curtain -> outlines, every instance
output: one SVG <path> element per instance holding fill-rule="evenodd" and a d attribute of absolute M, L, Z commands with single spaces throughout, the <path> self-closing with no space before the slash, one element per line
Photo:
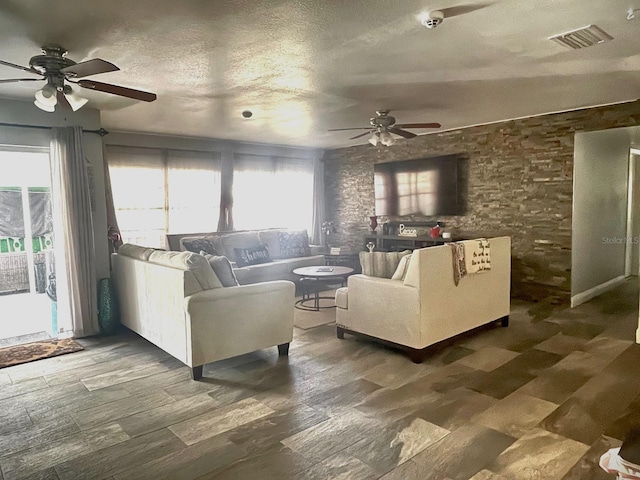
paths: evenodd
<path fill-rule="evenodd" d="M 53 128 L 50 148 L 52 180 L 52 195 L 54 206 L 60 214 L 58 228 L 61 237 L 56 236 L 56 261 L 64 263 L 64 268 L 57 267 L 57 284 L 67 286 L 57 290 L 64 295 L 58 295 L 58 313 L 69 317 L 73 336 L 78 337 L 93 335 L 99 333 L 97 314 L 95 255 L 89 181 L 82 144 L 82 127 L 76 127 Z"/>
<path fill-rule="evenodd" d="M 218 222 L 217 231 L 232 231 L 234 228 L 233 213 L 233 200 L 232 189 L 234 174 L 233 154 L 229 152 L 222 152 L 221 179 L 220 206 L 219 222 Z"/>
<path fill-rule="evenodd" d="M 312 226 L 310 238 L 311 244 L 318 245 L 324 244 L 322 225 L 325 220 L 325 211 L 324 180 L 324 163 L 322 159 L 316 156 L 313 161 L 314 170 L 313 185 L 313 211 Z"/>
<path fill-rule="evenodd" d="M 123 243 L 121 233 L 118 224 L 113 199 L 113 194 L 111 184 L 106 148 L 103 145 L 103 156 L 104 178 L 105 188 L 106 210 L 107 227 L 109 247 L 109 254 L 115 253 L 119 247 Z M 109 263 L 111 266 L 111 256 L 109 256 Z"/>

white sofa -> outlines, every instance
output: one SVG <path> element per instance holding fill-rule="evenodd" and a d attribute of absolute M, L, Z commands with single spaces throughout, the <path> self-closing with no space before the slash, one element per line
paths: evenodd
<path fill-rule="evenodd" d="M 120 247 L 119 252 L 112 255 L 112 277 L 119 305 L 122 324 L 131 329 L 190 367 L 195 380 L 202 376 L 202 365 L 277 345 L 280 355 L 287 355 L 293 331 L 294 284 L 287 281 L 275 281 L 242 286 L 224 287 L 204 256 L 190 252 L 167 252 L 127 244 Z"/>
<path fill-rule="evenodd" d="M 347 287 L 340 289 L 336 292 L 336 317 L 338 338 L 344 338 L 344 333 L 361 334 L 406 350 L 414 362 L 421 363 L 426 352 L 427 347 L 498 319 L 507 327 L 510 307 L 511 237 L 489 238 L 491 254 L 491 269 L 462 277 L 456 287 L 453 276 L 452 250 L 449 245 L 437 246 L 414 250 L 409 261 L 404 280 L 373 277 L 360 274 L 349 277 Z"/>
<path fill-rule="evenodd" d="M 325 265 L 325 260 L 322 246 L 309 245 L 306 231 L 300 231 L 306 239 L 307 254 L 293 257 L 287 255 L 285 250 L 281 248 L 280 233 L 292 233 L 285 229 L 266 229 L 256 230 L 184 234 L 170 234 L 166 236 L 169 249 L 175 251 L 186 251 L 191 249 L 186 246 L 190 242 L 197 246 L 190 251 L 198 250 L 198 241 L 209 241 L 215 251 L 210 253 L 227 257 L 232 263 L 235 275 L 241 285 L 277 280 L 287 280 L 296 282 L 300 279 L 292 273 L 293 269 L 309 266 Z M 255 246 L 266 245 L 270 254 L 270 261 L 254 265 L 238 266 L 235 249 Z"/>

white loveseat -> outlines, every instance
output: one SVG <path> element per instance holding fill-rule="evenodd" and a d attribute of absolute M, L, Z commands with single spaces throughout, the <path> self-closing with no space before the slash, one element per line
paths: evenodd
<path fill-rule="evenodd" d="M 169 252 L 125 244 L 112 257 L 112 277 L 119 305 L 122 324 L 156 345 L 190 367 L 194 379 L 200 378 L 205 364 L 277 345 L 280 355 L 286 355 L 293 333 L 294 283 L 286 281 L 279 281 L 224 287 L 204 256 L 190 252 Z"/>
<path fill-rule="evenodd" d="M 437 246 L 414 250 L 408 263 L 404 280 L 373 277 L 360 274 L 349 277 L 347 287 L 340 289 L 336 292 L 336 317 L 338 338 L 344 338 L 344 333 L 361 334 L 406 350 L 415 363 L 422 362 L 427 347 L 498 319 L 507 327 L 510 307 L 511 237 L 489 238 L 491 254 L 491 270 L 462 276 L 457 287 L 454 282 L 452 252 L 450 245 Z"/>
<path fill-rule="evenodd" d="M 292 232 L 285 229 L 265 229 L 257 230 L 185 234 L 167 234 L 167 243 L 170 250 L 179 251 L 200 251 L 200 245 L 209 245 L 214 250 L 208 253 L 227 257 L 232 263 L 235 275 L 241 285 L 277 280 L 287 280 L 296 282 L 300 279 L 291 272 L 295 269 L 302 267 L 324 265 L 325 261 L 321 246 L 309 245 L 306 231 Z M 237 260 L 236 249 L 259 246 L 266 245 L 270 258 L 269 262 L 252 265 L 241 266 Z M 283 248 L 282 241 L 283 234 L 299 233 L 305 240 L 305 254 L 298 252 L 295 256 L 291 256 L 291 249 Z"/>

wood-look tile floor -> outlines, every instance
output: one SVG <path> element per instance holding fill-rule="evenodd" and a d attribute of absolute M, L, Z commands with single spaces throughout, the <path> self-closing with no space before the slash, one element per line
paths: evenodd
<path fill-rule="evenodd" d="M 413 364 L 402 354 L 351 336 L 338 341 L 332 324 L 295 332 L 289 358 L 279 358 L 274 348 L 205 366 L 203 382 L 190 381 L 187 367 L 133 333 L 83 340 L 86 351 L 0 370 L 0 479 L 41 479 L 338 479 L 609 479 L 596 465 L 602 452 L 620 444 L 631 427 L 640 423 L 640 347 L 634 343 L 638 319 L 638 282 L 634 280 L 576 309 L 513 301 L 510 327 L 494 326 L 470 333 L 436 349 L 423 365 Z"/>

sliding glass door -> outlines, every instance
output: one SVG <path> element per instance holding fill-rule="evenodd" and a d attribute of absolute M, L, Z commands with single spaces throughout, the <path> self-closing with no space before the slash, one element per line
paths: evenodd
<path fill-rule="evenodd" d="M 47 149 L 8 148 L 0 146 L 0 311 L 0 346 L 31 341 L 43 338 L 54 337 L 58 334 L 56 307 L 55 270 L 53 220 L 50 181 L 49 154 Z"/>

